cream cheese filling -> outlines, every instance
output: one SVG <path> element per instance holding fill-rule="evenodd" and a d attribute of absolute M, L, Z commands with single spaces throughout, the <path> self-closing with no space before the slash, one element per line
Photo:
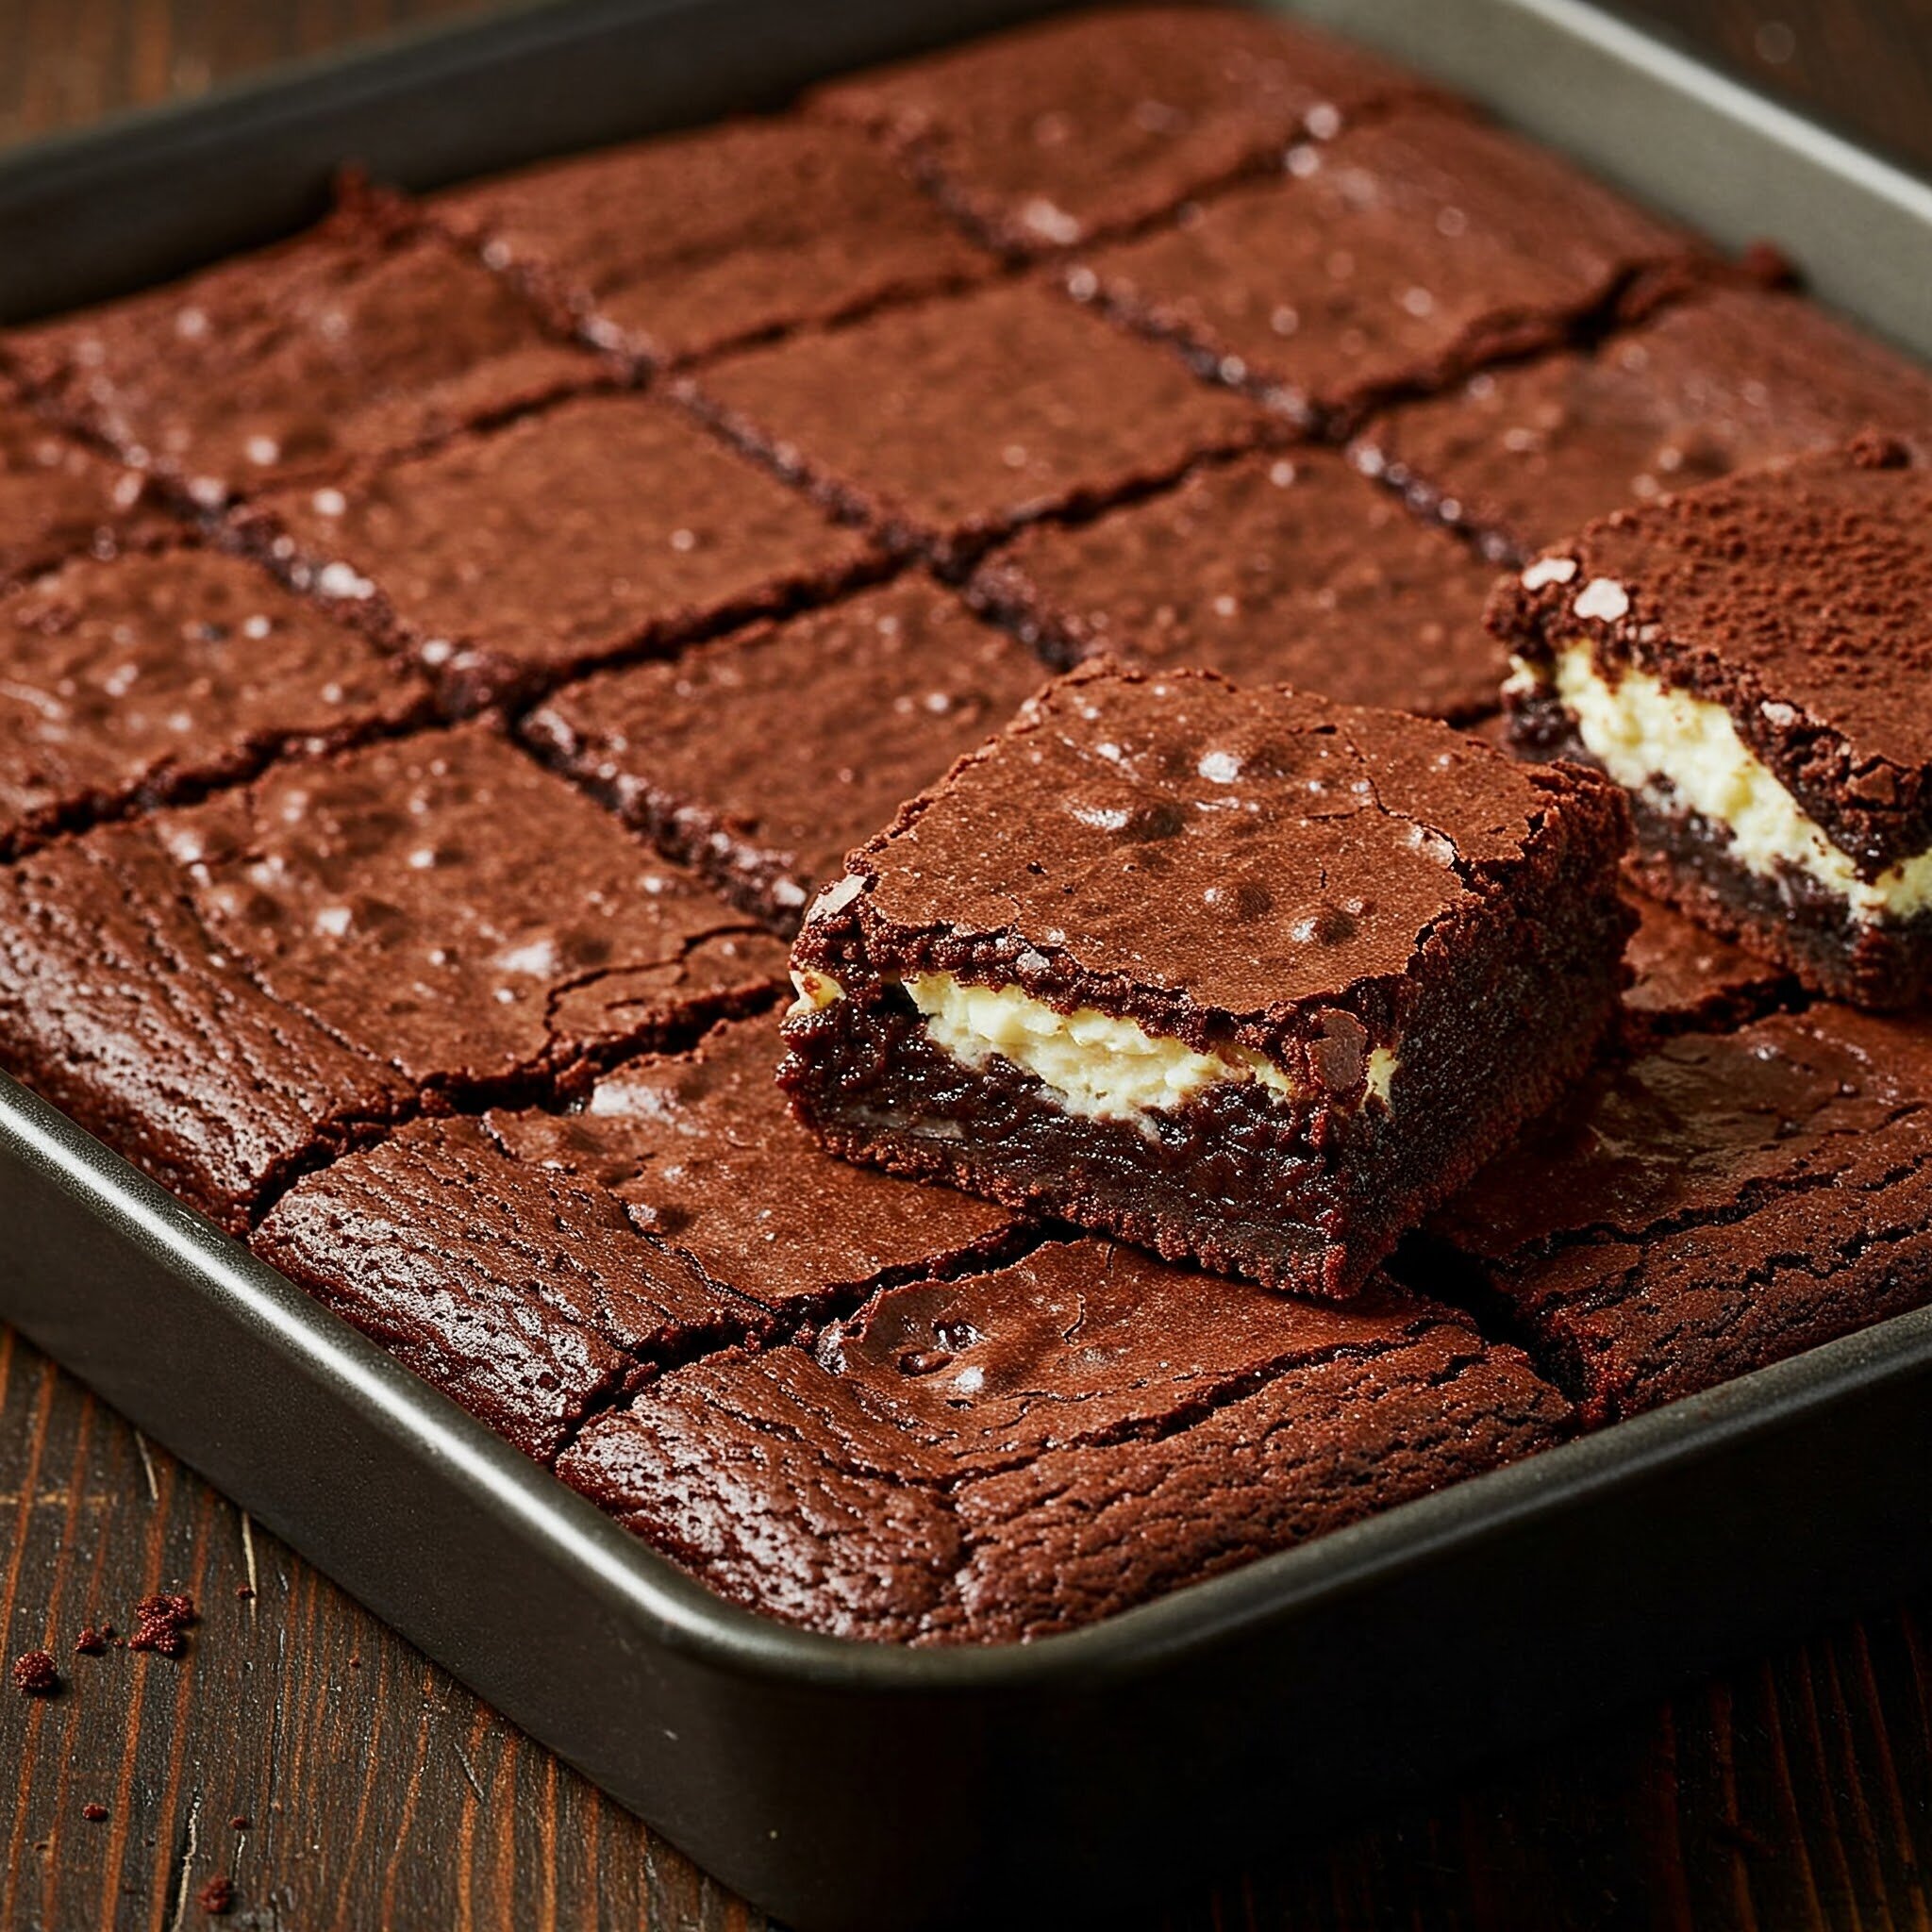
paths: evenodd
<path fill-rule="evenodd" d="M 1743 741 L 1725 708 L 1628 667 L 1613 682 L 1602 675 L 1588 640 L 1574 640 L 1558 650 L 1547 678 L 1519 658 L 1513 660 L 1511 684 L 1519 690 L 1547 683 L 1574 721 L 1580 741 L 1614 780 L 1630 791 L 1657 796 L 1663 784 L 1672 795 L 1658 804 L 1684 807 L 1724 827 L 1730 835 L 1730 854 L 1744 868 L 1768 877 L 1786 868 L 1803 871 L 1845 900 L 1857 918 L 1907 920 L 1932 906 L 1932 849 L 1902 861 L 1873 881 L 1861 877 L 1851 857 L 1839 848 Z"/>

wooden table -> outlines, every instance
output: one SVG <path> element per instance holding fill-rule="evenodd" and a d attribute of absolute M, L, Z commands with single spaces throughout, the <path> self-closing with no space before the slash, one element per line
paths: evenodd
<path fill-rule="evenodd" d="M 206 1924 L 196 1893 L 218 1874 L 235 1880 L 234 1925 L 282 1928 L 762 1927 L 766 1923 L 502 1720 L 15 1337 L 0 1329 L 0 1638 L 7 1658 L 43 1643 L 58 1653 L 70 1688 L 50 1701 L 0 1692 L 0 1770 L 20 1769 L 0 1807 L 0 1926 L 11 1932 Z M 1324 1843 L 1256 1845 L 1252 1869 L 1170 1923 L 1198 1928 L 1408 1927 L 1932 1927 L 1932 1599 L 1878 1606 L 1863 1620 Z M 467 0 L 0 0 L 0 141 L 208 86 L 232 74 L 393 24 L 473 9 Z M 1631 9 L 1932 172 L 1932 0 L 1631 0 Z M 134 1599 L 158 1588 L 192 1592 L 203 1618 L 180 1661 L 110 1648 L 100 1657 L 68 1655 L 83 1623 L 130 1624 Z"/>

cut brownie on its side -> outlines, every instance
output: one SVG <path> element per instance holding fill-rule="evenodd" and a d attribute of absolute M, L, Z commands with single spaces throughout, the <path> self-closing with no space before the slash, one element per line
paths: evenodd
<path fill-rule="evenodd" d="M 557 694 L 525 721 L 524 734 L 559 766 L 735 903 L 788 934 L 814 888 L 839 874 L 844 854 L 877 829 L 908 799 L 998 727 L 1045 678 L 1038 660 L 1010 638 L 978 624 L 952 594 L 915 575 L 831 607 L 689 649 L 675 659 L 601 675 Z"/>
<path fill-rule="evenodd" d="M 284 749 L 325 750 L 414 720 L 428 710 L 429 689 L 364 639 L 297 598 L 255 564 L 198 545 L 185 544 L 99 560 L 83 557 L 51 572 L 0 603 L 0 856 L 40 836 L 245 774 Z"/>
<path fill-rule="evenodd" d="M 864 848 L 809 908 L 791 958 L 800 997 L 786 1024 L 784 1080 L 802 1116 L 836 1152 L 908 1174 L 935 1177 L 1277 1286 L 1341 1297 L 1357 1291 L 1397 1239 L 1581 1070 L 1616 1008 L 1628 920 L 1614 887 L 1627 823 L 1616 788 L 1579 768 L 1524 768 L 1441 724 L 1282 691 L 1243 691 L 1208 673 L 1138 674 L 1100 664 L 1071 673 Z"/>
<path fill-rule="evenodd" d="M 1690 242 L 1552 157 L 1452 112 L 1413 111 L 1347 132 L 1331 143 L 1300 147 L 1290 158 L 1290 178 L 1236 189 L 1164 229 L 1091 253 L 1069 272 L 1069 287 L 1148 333 L 1177 341 L 1199 368 L 1260 393 L 1291 415 L 1331 423 L 1391 392 L 1437 388 L 1491 359 L 1551 347 L 1581 318 L 1605 312 L 1649 274 L 1680 272 Z"/>
<path fill-rule="evenodd" d="M 1628 791 L 1638 825 L 1637 876 L 1645 889 L 1833 996 L 1870 1006 L 1908 1006 L 1932 987 L 1932 748 L 1923 697 L 1932 659 L 1932 472 L 1898 443 L 1868 437 L 1846 448 L 1750 472 L 1602 521 L 1499 587 L 1490 618 L 1519 665 L 1509 688 L 1514 743 L 1528 756 L 1574 755 L 1598 762 Z"/>
<path fill-rule="evenodd" d="M 880 134 L 937 195 L 993 245 L 1021 255 L 1059 247 L 1162 212 L 1202 189 L 1252 169 L 1276 165 L 1287 145 L 1305 135 L 1330 135 L 1349 118 L 1420 90 L 1420 84 L 1358 49 L 1243 9 L 1116 5 L 1019 28 L 949 51 L 838 80 L 809 98 L 812 110 L 858 121 Z"/>
<path fill-rule="evenodd" d="M 781 1050 L 774 1015 L 724 1023 L 684 1055 L 637 1058 L 602 1075 L 580 1108 L 569 1113 L 492 1111 L 488 1131 L 516 1159 L 574 1174 L 625 1202 L 636 1224 L 690 1254 L 708 1274 L 791 1319 L 824 1317 L 873 1286 L 915 1275 L 947 1274 L 1007 1251 L 1017 1238 L 1014 1217 L 972 1196 L 911 1184 L 836 1160 L 789 1115 L 774 1076 Z"/>
<path fill-rule="evenodd" d="M 1684 1031 L 1729 1029 L 1792 1003 L 1799 997 L 1798 982 L 1789 973 L 1718 937 L 1670 908 L 1641 892 L 1626 894 L 1638 921 L 1625 952 L 1633 979 L 1624 993 L 1624 1030 L 1636 1043 L 1650 1043 Z"/>
<path fill-rule="evenodd" d="M 1191 1275 L 1101 1241 L 1056 1242 L 993 1274 L 891 1288 L 822 1339 L 815 1357 L 795 1347 L 721 1355 L 673 1372 L 587 1430 L 558 1465 L 562 1476 L 722 1593 L 762 1612 L 853 1638 L 954 1642 L 1025 1639 L 1088 1622 L 1546 1445 L 1564 1426 L 1565 1405 L 1513 1349 L 1488 1346 L 1461 1317 L 1386 1287 L 1349 1309 L 1297 1302 L 1233 1282 Z"/>
<path fill-rule="evenodd" d="M 1044 525 L 1025 532 L 980 564 L 967 594 L 1062 667 L 1101 652 L 1151 667 L 1205 666 L 1245 683 L 1289 683 L 1351 703 L 1376 704 L 1464 721 L 1498 706 L 1505 658 L 1481 624 L 1493 575 L 1447 534 L 1427 528 L 1326 451 L 1307 449 L 1198 470 L 1174 490 L 1108 513 L 1074 529 Z"/>
<path fill-rule="evenodd" d="M 333 486 L 272 496 L 249 525 L 255 539 L 295 583 L 400 634 L 441 680 L 452 708 L 470 709 L 627 651 L 665 646 L 695 632 L 831 591 L 874 564 L 872 548 L 857 532 L 837 528 L 808 504 L 663 403 L 639 396 L 589 396 Z"/>
<path fill-rule="evenodd" d="M 1436 1232 L 1476 1266 L 1487 1304 L 1529 1336 L 1593 1422 L 1607 1421 L 1706 1388 L 1932 1299 L 1932 1037 L 1923 1025 L 1820 1006 L 1802 1015 L 1774 1015 L 1728 1035 L 1678 1037 L 1624 1068 L 1599 1073 L 1489 1169 L 1438 1218 Z M 1418 1264 L 1418 1281 L 1441 1277 Z"/>
<path fill-rule="evenodd" d="M 441 240 L 412 231 L 387 209 L 356 201 L 317 230 L 270 250 L 231 259 L 185 280 L 17 334 L 8 343 L 20 368 L 61 411 L 110 443 L 130 462 L 162 475 L 207 508 L 233 493 L 340 469 L 353 459 L 415 446 L 463 425 L 501 416 L 600 378 L 597 358 L 551 336 L 514 291 Z"/>
<path fill-rule="evenodd" d="M 1260 415 L 1238 399 L 1202 386 L 1157 350 L 1129 339 L 1041 287 L 1024 281 L 997 284 L 958 299 L 887 310 L 839 331 L 810 335 L 719 361 L 688 385 L 688 393 L 746 445 L 900 547 L 917 547 L 942 563 L 958 563 L 996 535 L 1049 513 L 1090 507 L 1175 475 L 1196 456 L 1249 444 L 1264 428 Z"/>
<path fill-rule="evenodd" d="M 1391 411 L 1366 425 L 1351 451 L 1363 471 L 1402 491 L 1417 508 L 1468 530 L 1499 560 L 1520 561 L 1609 512 L 1767 460 L 1841 443 L 1866 426 L 1914 425 L 1932 440 L 1932 375 L 1794 295 L 1721 287 L 1589 350 L 1569 352 L 1480 374 L 1455 391 Z"/>
<path fill-rule="evenodd" d="M 680 361 L 755 337 L 848 315 L 891 297 L 962 284 L 991 271 L 991 263 L 958 235 L 942 214 L 856 130 L 782 119 L 738 123 L 571 158 L 446 192 L 429 203 L 431 218 L 481 247 L 486 263 L 508 273 L 562 321 L 579 327 L 595 344 L 653 365 Z"/>

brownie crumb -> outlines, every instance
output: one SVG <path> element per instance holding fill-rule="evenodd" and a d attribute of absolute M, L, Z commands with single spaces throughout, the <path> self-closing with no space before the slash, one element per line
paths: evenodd
<path fill-rule="evenodd" d="M 54 1657 L 43 1649 L 25 1653 L 11 1666 L 11 1679 L 16 1689 L 25 1694 L 32 1696 L 48 1696 L 57 1691 L 61 1682 Z"/>
<path fill-rule="evenodd" d="M 1908 467 L 1912 459 L 1910 447 L 1902 440 L 1876 430 L 1865 430 L 1852 440 L 1850 446 L 1851 460 L 1856 467 L 1867 470 L 1883 470 Z"/>
<path fill-rule="evenodd" d="M 129 1649 L 152 1652 L 169 1657 L 179 1657 L 186 1648 L 185 1630 L 199 1620 L 192 1598 L 181 1594 L 158 1593 L 142 1598 L 136 1606 L 137 1628 L 128 1641 Z"/>
<path fill-rule="evenodd" d="M 198 1904 L 203 1911 L 211 1918 L 225 1916 L 232 1910 L 235 1903 L 235 1889 L 232 1879 L 225 1875 L 218 1875 L 202 1886 L 196 1895 Z"/>
<path fill-rule="evenodd" d="M 257 1596 L 257 1591 L 253 1586 L 244 1583 L 237 1587 L 235 1594 L 239 1600 L 251 1600 Z"/>
<path fill-rule="evenodd" d="M 95 1625 L 90 1624 L 83 1626 L 75 1642 L 74 1649 L 75 1654 L 95 1657 L 105 1654 L 114 1634 L 112 1624 Z"/>
<path fill-rule="evenodd" d="M 82 1807 L 82 1815 L 85 1820 L 92 1823 L 105 1822 L 109 1814 L 107 1807 L 99 1802 L 89 1802 Z"/>
<path fill-rule="evenodd" d="M 237 1813 L 230 1818 L 229 1823 L 231 1829 L 240 1832 L 245 1832 L 251 1828 L 251 1819 L 246 1813 Z"/>

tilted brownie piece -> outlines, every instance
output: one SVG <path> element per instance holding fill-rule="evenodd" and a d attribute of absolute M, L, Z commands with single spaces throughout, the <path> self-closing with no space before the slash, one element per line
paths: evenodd
<path fill-rule="evenodd" d="M 968 585 L 968 595 L 1062 667 L 1101 652 L 1150 667 L 1206 666 L 1245 683 L 1290 683 L 1342 700 L 1468 720 L 1498 706 L 1505 658 L 1481 624 L 1493 575 L 1445 533 L 1429 529 L 1325 451 L 1307 449 L 1197 470 L 1177 488 L 1071 528 L 1042 525 L 984 559 Z"/>
<path fill-rule="evenodd" d="M 1413 110 L 1293 151 L 1288 178 L 1239 188 L 1185 216 L 1177 225 L 1091 252 L 1068 272 L 1068 286 L 1148 333 L 1175 341 L 1203 370 L 1257 392 L 1291 415 L 1331 423 L 1391 392 L 1438 388 L 1491 359 L 1550 347 L 1580 318 L 1607 310 L 1649 272 L 1674 271 L 1689 257 L 1689 241 L 1542 151 L 1457 113 Z"/>
<path fill-rule="evenodd" d="M 99 560 L 81 556 L 0 602 L 0 856 L 47 833 L 245 774 L 284 749 L 325 750 L 411 721 L 428 710 L 429 688 L 365 640 L 293 595 L 258 565 L 199 545 L 185 544 Z"/>
<path fill-rule="evenodd" d="M 738 123 L 574 158 L 446 192 L 429 202 L 432 218 L 482 248 L 483 258 L 597 344 L 651 365 L 682 361 L 744 340 L 853 313 L 891 297 L 963 284 L 991 269 L 923 193 L 858 131 L 792 118 Z"/>
<path fill-rule="evenodd" d="M 667 646 L 698 630 L 781 608 L 804 594 L 825 594 L 873 564 L 872 547 L 856 532 L 836 527 L 807 503 L 658 400 L 608 395 L 571 400 L 554 409 L 330 486 L 270 497 L 249 525 L 255 540 L 295 583 L 399 635 L 441 680 L 451 708 L 464 710 L 556 679 L 623 652 Z"/>
<path fill-rule="evenodd" d="M 1592 1422 L 1606 1421 L 1699 1391 L 1932 1298 L 1932 1037 L 1923 1025 L 1819 1005 L 1805 1014 L 1775 1014 L 1728 1035 L 1683 1035 L 1624 1068 L 1599 1072 L 1440 1215 L 1435 1231 L 1478 1266 L 1491 1305 L 1528 1336 Z M 1441 1278 L 1418 1265 L 1417 1280 Z"/>
<path fill-rule="evenodd" d="M 1626 822 L 1615 787 L 1576 768 L 1524 768 L 1440 724 L 1284 691 L 1243 691 L 1210 673 L 1138 674 L 1101 664 L 1070 673 L 864 848 L 809 908 L 791 958 L 800 997 L 787 1022 L 783 1079 L 800 1113 L 835 1152 L 908 1174 L 935 1177 L 1279 1287 L 1339 1297 L 1356 1292 L 1394 1241 L 1578 1073 L 1615 1010 L 1627 918 L 1613 889 Z"/>
<path fill-rule="evenodd" d="M 1047 675 L 1021 643 L 976 622 L 954 596 L 917 575 L 787 622 L 691 647 L 675 659 L 600 675 L 558 693 L 525 721 L 525 738 L 667 851 L 700 873 L 726 898 L 789 934 L 813 888 L 839 874 L 845 852 L 871 835 L 908 798 L 1004 723 Z"/>
<path fill-rule="evenodd" d="M 494 1111 L 486 1118 L 490 1133 L 516 1159 L 574 1174 L 625 1203 L 633 1223 L 690 1254 L 708 1274 L 793 1320 L 850 1308 L 854 1296 L 877 1284 L 917 1275 L 944 1275 L 1008 1250 L 1017 1239 L 1015 1218 L 977 1199 L 944 1189 L 925 1189 L 832 1158 L 789 1114 L 774 1075 L 781 1051 L 775 1015 L 724 1023 L 684 1055 L 635 1058 L 603 1074 L 579 1109 L 570 1113 Z"/>
<path fill-rule="evenodd" d="M 599 378 L 597 358 L 551 336 L 518 294 L 458 250 L 358 201 L 315 231 L 267 251 L 237 258 L 179 282 L 17 334 L 8 343 L 21 369 L 67 415 L 209 508 L 235 492 L 340 469 L 352 459 L 415 446 L 463 425 L 500 416 Z"/>
<path fill-rule="evenodd" d="M 476 1122 L 446 1119 L 413 1122 L 384 1141 L 301 1178 L 266 1217 L 251 1242 L 256 1252 L 355 1324 L 408 1367 L 537 1459 L 549 1461 L 593 1409 L 612 1404 L 645 1376 L 650 1364 L 699 1345 L 743 1338 L 764 1325 L 762 1311 L 708 1278 L 690 1259 L 640 1235 L 609 1194 L 558 1173 L 506 1158 Z"/>
<path fill-rule="evenodd" d="M 1921 698 L 1932 661 L 1932 471 L 1885 438 L 1861 438 L 1848 448 L 1770 466 L 1603 520 L 1499 587 L 1490 619 L 1519 664 L 1508 690 L 1514 743 L 1528 756 L 1577 755 L 1599 763 L 1628 791 L 1638 824 L 1635 870 L 1643 888 L 1834 996 L 1874 1007 L 1910 1005 L 1932 985 L 1932 744 Z"/>
<path fill-rule="evenodd" d="M 1473 533 L 1491 556 L 1515 563 L 1611 511 L 1772 459 L 1841 443 L 1866 426 L 1914 425 L 1932 440 L 1932 375 L 1792 294 L 1718 287 L 1591 349 L 1568 352 L 1479 374 L 1455 391 L 1391 410 L 1366 425 L 1351 452 L 1365 472 L 1402 491 L 1416 508 Z"/>
<path fill-rule="evenodd" d="M 896 546 L 920 548 L 942 563 L 956 562 L 1004 531 L 1054 511 L 1098 506 L 1125 491 L 1170 478 L 1201 454 L 1246 445 L 1262 431 L 1262 418 L 1239 399 L 1205 388 L 1156 350 L 1129 339 L 1031 281 L 998 284 L 957 299 L 885 310 L 848 327 L 754 350 L 709 366 L 687 390 L 740 441 L 846 512 L 862 518 Z"/>
<path fill-rule="evenodd" d="M 1688 1030 L 1710 1031 L 1737 1026 L 1795 1001 L 1800 994 L 1796 980 L 1779 968 L 1718 937 L 1665 905 L 1638 891 L 1625 894 L 1638 921 L 1625 952 L 1633 979 L 1624 993 L 1624 1030 L 1636 1042 L 1651 1042 Z"/>
<path fill-rule="evenodd" d="M 942 200 L 996 247 L 1024 254 L 1062 246 L 1163 211 L 1205 187 L 1278 161 L 1285 147 L 1306 134 L 1331 134 L 1348 118 L 1419 90 L 1419 84 L 1357 49 L 1243 9 L 1117 5 L 1023 27 L 953 50 L 841 79 L 809 97 L 813 110 L 859 121 L 881 134 Z"/>
<path fill-rule="evenodd" d="M 669 1374 L 586 1431 L 558 1464 L 563 1477 L 726 1596 L 765 1613 L 850 1637 L 950 1642 L 1032 1637 L 1090 1621 L 1546 1445 L 1563 1427 L 1566 1406 L 1512 1348 L 1487 1346 L 1461 1316 L 1381 1285 L 1345 1310 L 1179 1271 L 1108 1242 L 1055 1242 L 991 1274 L 889 1288 L 821 1339 L 815 1357 L 796 1347 L 719 1356 Z"/>

